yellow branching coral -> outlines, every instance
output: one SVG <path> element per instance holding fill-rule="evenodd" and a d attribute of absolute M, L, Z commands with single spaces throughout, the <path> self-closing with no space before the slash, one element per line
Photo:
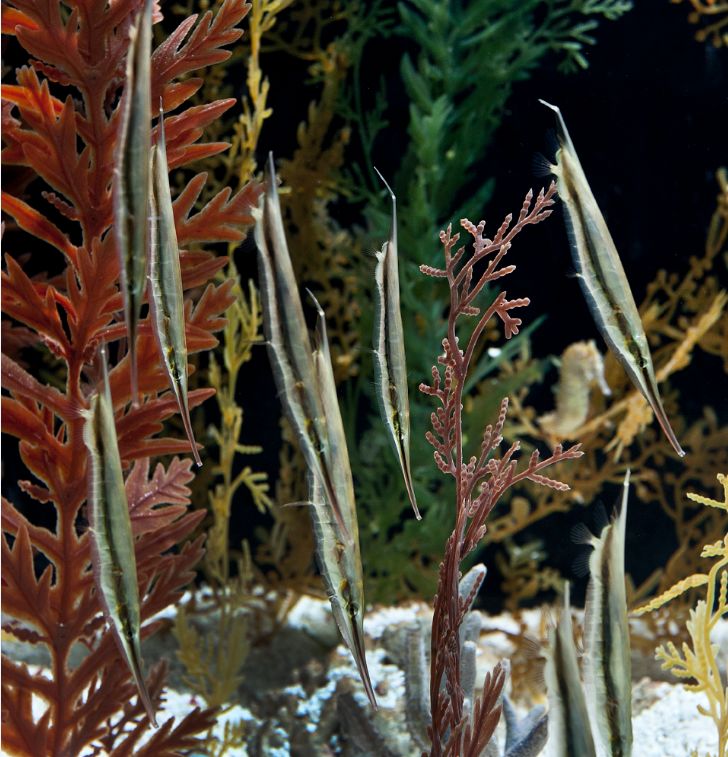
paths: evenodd
<path fill-rule="evenodd" d="M 515 612 L 520 602 L 532 599 L 542 592 L 548 590 L 562 591 L 564 580 L 558 571 L 549 567 L 543 567 L 541 564 L 547 555 L 540 540 L 533 540 L 520 546 L 511 540 L 505 540 L 505 553 L 497 553 L 495 560 L 499 571 L 505 577 L 502 584 L 503 592 L 506 597 L 505 606 L 510 612 Z"/>
<path fill-rule="evenodd" d="M 322 80 L 323 87 L 319 101 L 309 105 L 307 122 L 301 123 L 297 131 L 297 147 L 291 159 L 281 161 L 281 175 L 292 190 L 282 197 L 288 228 L 293 230 L 289 240 L 298 277 L 315 285 L 316 296 L 326 312 L 336 380 L 344 380 L 358 373 L 358 336 L 357 323 L 360 313 L 358 302 L 358 281 L 354 265 L 361 256 L 361 247 L 352 234 L 338 226 L 329 213 L 329 206 L 343 191 L 342 168 L 344 164 L 344 152 L 350 137 L 350 129 L 333 129 L 334 107 L 349 66 L 348 56 L 333 44 L 318 54 L 317 60 L 310 68 L 312 75 Z"/>
<path fill-rule="evenodd" d="M 237 174 L 241 187 L 254 176 L 257 166 L 255 155 L 264 121 L 271 116 L 272 110 L 268 105 L 269 81 L 263 74 L 260 64 L 260 53 L 263 40 L 271 31 L 276 23 L 278 15 L 292 5 L 293 0 L 252 0 L 250 12 L 248 16 L 248 40 L 250 49 L 247 61 L 247 94 L 242 97 L 243 112 L 235 125 L 235 132 L 230 157 L 230 161 L 237 161 Z"/>
<path fill-rule="evenodd" d="M 229 521 L 233 500 L 240 489 L 247 489 L 254 505 L 261 511 L 271 507 L 266 473 L 253 471 L 247 464 L 236 474 L 235 468 L 238 457 L 261 453 L 262 447 L 243 444 L 240 440 L 243 423 L 243 410 L 235 401 L 239 371 L 250 360 L 253 346 L 261 341 L 261 313 L 257 291 L 250 281 L 247 296 L 237 282 L 232 289 L 235 299 L 226 313 L 227 319 L 222 342 L 222 367 L 213 352 L 210 356 L 209 381 L 215 389 L 220 415 L 220 428 L 212 427 L 210 433 L 218 449 L 217 462 L 210 471 L 216 482 L 210 486 L 209 498 L 212 523 L 209 529 L 203 566 L 209 582 L 209 590 L 202 599 L 202 609 L 193 600 L 189 608 L 179 606 L 173 630 L 179 645 L 178 656 L 185 668 L 187 683 L 194 692 L 205 699 L 208 706 L 220 706 L 230 701 L 241 681 L 241 671 L 250 647 L 250 614 L 254 605 L 252 563 L 246 543 L 242 544 L 242 555 L 236 558 L 237 574 L 233 579 L 230 570 L 232 559 L 229 542 Z M 208 616 L 207 623 L 213 623 L 213 632 L 201 632 L 198 619 L 204 614 Z M 238 272 L 231 261 L 227 275 L 238 281 Z M 229 736 L 239 732 L 234 727 Z"/>
<path fill-rule="evenodd" d="M 243 409 L 236 402 L 235 397 L 239 371 L 250 359 L 253 344 L 261 343 L 261 314 L 257 291 L 251 281 L 247 298 L 238 283 L 233 289 L 235 301 L 228 310 L 223 342 L 223 372 L 214 355 L 210 358 L 209 379 L 215 390 L 221 418 L 219 428 L 211 427 L 210 432 L 219 450 L 218 462 L 211 471 L 219 480 L 208 494 L 213 520 L 208 536 L 205 566 L 211 578 L 222 586 L 228 581 L 230 559 L 228 537 L 230 512 L 234 497 L 241 487 L 247 488 L 255 506 L 262 512 L 271 507 L 266 474 L 254 471 L 247 465 L 235 475 L 234 464 L 237 454 L 246 456 L 263 452 L 260 446 L 241 444 L 240 439 L 243 422 Z M 231 274 L 238 278 L 236 269 L 231 262 Z"/>
<path fill-rule="evenodd" d="M 292 5 L 294 0 L 252 0 L 247 18 L 247 26 L 242 42 L 229 59 L 211 67 L 207 72 L 193 102 L 205 103 L 216 97 L 232 97 L 240 88 L 231 86 L 228 72 L 231 64 L 244 59 L 246 88 L 241 98 L 242 112 L 235 121 L 227 119 L 218 119 L 207 127 L 207 133 L 212 137 L 224 136 L 231 143 L 227 151 L 206 158 L 197 165 L 211 173 L 211 189 L 205 189 L 206 193 L 218 191 L 235 183 L 241 186 L 254 178 L 257 170 L 256 153 L 265 122 L 269 119 L 273 112 L 268 103 L 270 84 L 262 69 L 260 57 L 263 48 L 281 16 Z M 186 0 L 184 4 L 174 5 L 174 12 L 183 18 L 190 17 L 196 10 L 220 5 L 223 0 Z"/>
<path fill-rule="evenodd" d="M 728 2 L 724 0 L 689 0 L 692 10 L 688 18 L 689 22 L 693 24 L 704 24 L 695 34 L 696 41 L 703 42 L 710 40 L 715 47 L 728 46 Z M 674 4 L 679 4 L 683 0 L 672 0 Z"/>
<path fill-rule="evenodd" d="M 208 706 L 222 706 L 229 701 L 242 681 L 240 671 L 249 651 L 247 620 L 243 615 L 236 617 L 228 615 L 222 616 L 214 633 L 207 634 L 197 629 L 184 606 L 180 606 L 175 621 L 175 634 L 179 644 L 178 657 L 185 667 L 184 679 L 187 686 L 196 694 L 203 697 Z"/>
<path fill-rule="evenodd" d="M 673 642 L 667 642 L 658 648 L 656 656 L 662 663 L 662 668 L 669 671 L 678 678 L 695 682 L 684 684 L 688 689 L 705 694 L 708 700 L 708 707 L 698 706 L 699 713 L 713 720 L 718 731 L 718 757 L 726 757 L 728 753 L 728 685 L 722 680 L 717 658 L 718 647 L 711 639 L 711 634 L 721 618 L 728 615 L 728 532 L 720 540 L 703 547 L 701 557 L 716 560 L 708 573 L 697 573 L 687 577 L 662 594 L 636 610 L 635 614 L 639 615 L 659 608 L 687 591 L 706 586 L 705 599 L 699 599 L 686 624 L 690 642 L 684 642 L 679 650 Z M 728 475 L 718 474 L 718 480 L 723 487 L 723 502 L 696 494 L 687 494 L 690 499 L 707 507 L 713 507 L 728 513 Z"/>
<path fill-rule="evenodd" d="M 322 596 L 320 579 L 315 573 L 313 556 L 315 552 L 315 544 L 310 522 L 310 516 L 305 507 L 285 507 L 286 504 L 304 501 L 308 498 L 305 462 L 295 443 L 294 434 L 289 422 L 283 417 L 281 424 L 282 447 L 279 456 L 279 472 L 275 495 L 275 499 L 279 506 L 272 508 L 273 525 L 267 532 L 259 534 L 260 544 L 256 553 L 256 563 L 264 571 L 266 584 L 280 597 L 292 599 L 294 595 L 311 594 Z"/>

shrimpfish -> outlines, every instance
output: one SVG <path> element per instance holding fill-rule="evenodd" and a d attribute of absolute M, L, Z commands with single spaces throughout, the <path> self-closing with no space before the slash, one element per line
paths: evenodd
<path fill-rule="evenodd" d="M 118 445 L 108 373 L 106 347 L 102 346 L 99 351 L 102 368 L 102 386 L 90 397 L 90 409 L 85 412 L 84 441 L 88 451 L 89 480 L 88 513 L 95 582 L 99 598 L 120 652 L 130 670 L 137 687 L 140 699 L 152 724 L 157 727 L 154 709 L 142 673 L 142 661 L 140 634 L 141 616 L 134 541 Z"/>
<path fill-rule="evenodd" d="M 670 425 L 661 401 L 648 343 L 635 301 L 617 251 L 605 221 L 587 181 L 559 108 L 540 99 L 542 104 L 557 113 L 560 146 L 556 153 L 556 163 L 548 166 L 556 178 L 558 191 L 564 206 L 564 212 L 575 265 L 583 292 L 597 326 L 612 352 L 622 365 L 633 383 L 647 400 L 668 440 L 679 456 L 685 455 Z"/>
<path fill-rule="evenodd" d="M 594 548 L 589 560 L 590 578 L 585 609 L 585 643 L 586 657 L 585 684 L 587 703 L 599 754 L 611 757 L 630 757 L 632 750 L 631 695 L 631 664 L 624 567 L 627 508 L 630 473 L 628 469 L 624 478 L 621 505 L 618 512 L 597 538 L 588 533 L 586 540 Z"/>
<path fill-rule="evenodd" d="M 191 425 L 188 398 L 187 353 L 185 328 L 184 302 L 179 254 L 169 182 L 163 112 L 160 104 L 157 145 L 152 149 L 152 163 L 151 220 L 152 239 L 149 255 L 149 293 L 152 328 L 163 364 L 176 399 L 195 461 L 198 467 L 202 465 Z"/>
<path fill-rule="evenodd" d="M 335 619 L 343 639 L 354 659 L 369 700 L 375 708 L 376 701 L 365 658 L 363 624 L 363 579 L 353 482 L 343 424 L 339 407 L 323 311 L 316 299 L 311 295 L 318 314 L 316 348 L 312 348 L 287 246 L 275 184 L 273 161 L 270 155 L 266 192 L 254 214 L 265 331 L 274 376 L 282 403 L 297 435 L 309 472 L 309 495 L 318 560 Z"/>
<path fill-rule="evenodd" d="M 314 353 L 314 362 L 318 386 L 324 406 L 329 430 L 333 469 L 337 477 L 335 482 L 337 490 L 345 494 L 341 501 L 347 505 L 343 511 L 346 529 L 351 539 L 350 545 L 344 543 L 340 530 L 325 500 L 325 494 L 315 477 L 311 477 L 310 496 L 317 553 L 319 564 L 335 619 L 343 639 L 354 659 L 367 695 L 373 707 L 377 705 L 367 666 L 364 647 L 363 615 L 364 611 L 363 577 L 353 483 L 344 430 L 338 403 L 323 309 L 311 294 L 318 313 L 317 334 L 317 346 Z"/>
<path fill-rule="evenodd" d="M 382 417 L 398 456 L 407 492 L 416 517 L 421 519 L 417 504 L 412 480 L 410 457 L 410 418 L 404 336 L 400 304 L 397 238 L 396 197 L 379 171 L 375 168 L 390 194 L 392 203 L 392 216 L 390 238 L 376 254 L 375 283 L 374 367 L 377 392 Z"/>
<path fill-rule="evenodd" d="M 340 538 L 349 546 L 354 542 L 347 530 L 344 509 L 350 505 L 341 501 L 343 494 L 335 487 L 336 473 L 332 466 L 332 457 L 335 453 L 330 446 L 325 412 L 317 386 L 312 347 L 287 245 L 276 185 L 275 167 L 270 154 L 265 193 L 261 197 L 259 206 L 252 211 L 255 221 L 255 239 L 258 250 L 259 281 L 265 334 L 269 355 L 281 401 L 295 432 L 308 469 L 318 480 L 340 529 Z"/>
<path fill-rule="evenodd" d="M 136 346 L 138 327 L 146 280 L 147 252 L 149 241 L 149 226 L 148 217 L 150 190 L 152 18 L 153 0 L 145 0 L 145 4 L 130 34 L 124 90 L 120 105 L 121 113 L 114 164 L 113 186 L 114 232 L 120 265 L 120 275 L 129 348 L 132 401 L 138 404 L 138 388 Z"/>

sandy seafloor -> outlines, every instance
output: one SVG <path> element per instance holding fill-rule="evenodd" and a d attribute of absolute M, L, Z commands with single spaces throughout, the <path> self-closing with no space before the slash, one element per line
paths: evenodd
<path fill-rule="evenodd" d="M 644 677 L 633 684 L 634 757 L 688 757 L 695 752 L 700 757 L 717 754 L 717 732 L 713 721 L 699 714 L 698 706 L 707 704 L 705 695 L 687 690 L 683 685 Z M 358 684 L 355 666 L 343 645 L 335 646 L 336 632 L 326 601 L 302 597 L 288 616 L 287 630 L 332 648 L 327 669 L 320 672 L 318 686 L 312 690 L 294 682 L 281 688 L 279 694 L 300 728 L 314 733 L 326 717 L 331 725 L 331 699 L 341 679 L 354 680 L 353 695 L 364 713 L 370 712 L 362 687 Z M 405 694 L 404 672 L 392 662 L 392 656 L 383 646 L 386 636 L 392 630 L 418 619 L 426 622 L 431 611 L 428 605 L 420 603 L 401 607 L 387 608 L 371 611 L 365 622 L 368 664 L 373 683 L 378 693 L 379 710 L 374 721 L 394 755 L 416 755 L 421 753 L 409 737 L 401 705 Z M 163 723 L 170 715 L 180 719 L 201 702 L 179 686 L 179 670 L 175 672 L 173 664 L 171 686 L 165 691 L 165 703 L 157 718 Z M 274 757 L 308 757 L 309 752 L 303 752 L 288 742 L 285 728 L 269 721 L 266 729 L 277 735 L 262 753 L 259 747 L 254 753 Z M 507 645 L 498 642 L 497 635 L 488 634 L 479 645 L 477 681 L 481 681 L 485 671 L 508 652 Z M 262 724 L 249 709 L 231 702 L 230 707 L 218 720 L 217 730 L 221 737 L 226 722 L 246 721 L 251 738 Z M 169 632 L 158 637 L 153 650 L 145 647 L 145 655 L 149 661 L 159 654 L 174 658 L 174 637 Z M 262 660 L 251 665 L 249 677 L 275 675 L 271 655 L 277 653 L 275 649 L 262 651 Z M 507 627 L 511 619 L 505 614 L 497 617 L 484 617 L 483 627 Z M 245 746 L 227 750 L 228 756 L 243 757 L 252 754 Z M 286 639 L 287 650 L 295 655 L 296 647 L 305 647 L 307 643 L 296 643 L 293 636 Z M 719 645 L 728 639 L 728 623 L 720 629 Z M 335 736 L 330 744 L 331 756 L 340 753 Z M 500 745 L 504 743 L 504 726 L 502 721 L 497 735 Z M 39 700 L 34 706 L 37 718 L 42 714 L 43 706 Z M 549 757 L 555 753 L 548 744 L 541 754 Z M 375 754 L 348 749 L 345 754 Z M 539 611 L 530 611 L 535 625 Z M 21 656 L 31 662 L 31 657 L 17 648 Z"/>
<path fill-rule="evenodd" d="M 633 753 L 635 757 L 688 757 L 695 750 L 700 757 L 717 754 L 717 732 L 712 720 L 699 714 L 698 705 L 707 705 L 705 696 L 688 690 L 680 684 L 644 678 L 633 685 L 633 724 L 634 742 Z M 300 714 L 311 719 L 309 727 L 313 729 L 333 690 L 335 680 L 342 676 L 356 676 L 355 669 L 345 648 L 338 645 L 335 654 L 335 660 L 329 672 L 330 685 L 319 690 L 317 697 L 301 700 Z M 395 707 L 404 696 L 404 677 L 402 671 L 381 661 L 386 658 L 381 649 L 376 649 L 368 655 L 369 668 L 375 688 L 383 676 L 389 678 L 385 696 L 378 698 L 380 710 Z M 405 622 L 430 610 L 425 604 L 399 608 L 386 608 L 370 613 L 365 622 L 366 635 L 373 640 L 380 639 L 386 628 Z M 316 629 L 327 614 L 326 603 L 304 597 L 294 609 L 289 619 L 291 624 Z M 169 693 L 168 710 L 176 715 L 183 715 L 189 708 L 189 696 Z M 224 715 L 218 726 L 222 732 L 225 720 L 254 719 L 249 711 L 237 706 Z M 285 757 L 296 753 L 284 747 L 271 753 L 271 757 Z M 238 757 L 247 757 L 248 752 L 244 747 L 229 753 Z M 548 743 L 541 755 L 550 757 L 556 753 Z M 362 689 L 357 695 L 363 707 L 368 705 Z M 502 721 L 499 727 L 500 743 L 504 741 Z M 421 752 L 415 749 L 409 753 L 414 757 Z"/>

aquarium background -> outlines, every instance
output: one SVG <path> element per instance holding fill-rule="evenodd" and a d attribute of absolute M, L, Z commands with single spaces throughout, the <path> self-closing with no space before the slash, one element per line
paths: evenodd
<path fill-rule="evenodd" d="M 697 42 L 682 5 L 652 5 L 639 4 L 614 22 L 600 18 L 593 45 L 582 45 L 579 51 L 588 67 L 583 70 L 558 51 L 547 52 L 519 75 L 523 81 L 503 82 L 498 95 L 506 102 L 498 122 L 483 124 L 493 135 L 462 176 L 458 203 L 481 191 L 488 200 L 475 204 L 475 216 L 489 219 L 489 227 L 517 206 L 525 188 L 549 184 L 534 166 L 536 155 L 554 156 L 553 115 L 537 102 L 540 97 L 561 107 L 584 168 L 619 251 L 638 304 L 660 268 L 679 275 L 701 251 L 717 191 L 715 171 L 726 162 L 725 124 L 728 119 L 726 48 Z M 419 47 L 398 24 L 396 9 L 384 3 L 351 7 L 364 42 L 358 67 L 360 110 L 353 112 L 351 71 L 332 112 L 329 135 L 344 127 L 351 130 L 337 181 L 341 192 L 332 198 L 329 212 L 337 225 L 356 230 L 357 247 L 339 250 L 359 272 L 362 287 L 351 303 L 365 310 L 371 300 L 365 257 L 385 240 L 386 227 L 379 216 L 377 231 L 371 225 L 372 202 L 380 201 L 379 213 L 387 213 L 386 195 L 356 181 L 362 173 L 372 182 L 368 157 L 399 192 L 400 222 L 406 222 L 406 201 L 396 183 L 408 145 L 409 101 L 400 71 L 403 55 L 416 59 Z M 532 357 L 545 361 L 575 341 L 595 339 L 600 351 L 606 352 L 577 282 L 559 208 L 552 219 L 534 231 L 515 261 L 518 267 L 510 288 L 531 299 L 525 323 L 540 321 L 530 340 Z M 256 153 L 260 165 L 269 150 L 278 159 L 289 159 L 296 146 L 296 126 L 321 91 L 320 74 L 312 75 L 306 60 L 291 54 L 300 39 L 285 40 L 293 35 L 291 24 L 284 26 L 271 51 L 264 48 L 260 59 L 271 86 L 268 101 L 273 113 L 261 133 Z M 280 409 L 264 348 L 254 348 L 251 361 L 242 368 L 235 400 L 245 409 L 245 431 L 264 451 L 255 457 L 255 468 L 266 472 L 272 488 L 277 482 Z M 728 410 L 728 385 L 718 357 L 695 351 L 690 372 L 673 379 L 680 390 L 680 413 L 686 422 L 698 418 L 707 404 L 724 424 Z M 628 551 L 630 571 L 644 577 L 675 551 L 675 538 L 654 507 L 636 507 L 631 514 L 629 539 L 641 548 Z M 548 563 L 570 576 L 574 547 L 568 536 L 571 525 L 584 518 L 594 526 L 604 518 L 576 508 L 543 521 L 519 537 L 526 543 L 533 534 L 543 541 Z M 230 515 L 229 537 L 233 550 L 244 539 L 257 543 L 256 533 L 271 527 L 270 516 L 251 506 L 249 491 L 240 489 Z M 447 217 L 420 229 L 408 261 L 424 262 L 438 255 L 437 231 L 448 222 L 458 223 L 458 217 Z M 547 363 L 529 395 L 540 413 L 550 410 L 558 371 Z M 234 253 L 242 284 L 258 276 L 251 234 Z M 354 447 L 372 423 L 372 404 L 360 398 L 348 428 Z M 234 61 L 225 68 L 225 94 L 240 96 L 245 60 Z M 322 33 L 321 48 L 347 31 L 347 15 L 339 9 Z M 481 591 L 481 601 L 495 609 L 504 598 L 494 572 Z M 382 123 L 366 156 L 359 134 L 373 117 Z M 371 383 L 371 359 L 364 326 L 359 357 L 367 383 Z M 198 430 L 216 422 L 216 410 L 210 402 L 195 414 Z M 21 58 L 16 43 L 5 38 L 6 72 Z M 7 471 L 18 465 L 16 445 L 2 438 Z M 618 493 L 616 485 L 592 504 L 609 512 Z M 428 375 L 410 365 L 410 394 L 422 405 L 415 386 Z M 16 502 L 25 498 L 6 474 L 2 489 Z M 404 281 L 422 278 L 411 262 L 400 272 Z M 441 333 L 429 334 L 432 355 L 438 350 Z M 715 273 L 726 282 L 725 264 L 718 259 Z M 482 560 L 492 566 L 492 549 L 486 547 Z M 408 509 L 398 503 L 403 519 L 410 520 Z M 412 429 L 413 436 L 422 437 L 423 425 Z M 294 245 L 294 256 L 310 254 Z M 349 197 L 364 190 L 367 199 Z M 6 241 L 13 240 L 13 228 L 7 229 Z M 543 23 L 542 8 L 533 15 Z M 364 565 L 372 559 L 364 548 Z"/>
<path fill-rule="evenodd" d="M 595 45 L 581 48 L 589 67 L 564 73 L 560 54 L 549 53 L 512 90 L 491 141 L 463 181 L 463 197 L 493 180 L 492 196 L 476 213 L 492 227 L 518 206 L 525 187 L 547 186 L 549 178 L 536 175 L 534 155 L 553 153 L 553 115 L 536 101 L 541 98 L 560 106 L 585 171 L 615 241 L 638 304 L 658 270 L 685 272 L 690 257 L 701 253 L 718 189 L 714 173 L 728 158 L 724 131 L 728 118 L 728 62 L 724 49 L 694 41 L 683 6 L 638 4 L 617 21 L 600 23 Z M 606 352 L 576 279 L 561 212 L 558 208 L 552 219 L 537 228 L 521 250 L 513 253 L 518 268 L 507 289 L 531 299 L 524 323 L 546 316 L 530 340 L 534 357 L 558 355 L 573 341 L 595 339 L 600 352 Z M 384 85 L 387 123 L 372 146 L 375 164 L 393 182 L 407 146 L 408 101 L 399 72 L 403 53 L 415 54 L 416 46 L 399 35 L 375 38 L 364 48 L 361 91 L 363 101 L 375 109 L 377 96 Z M 587 579 L 574 576 L 572 565 L 579 550 L 569 535 L 572 526 L 583 519 L 596 530 L 617 501 L 620 486 L 615 483 L 585 510 L 578 507 L 540 522 L 519 537 L 524 544 L 534 536 L 543 540 L 548 563 L 582 586 L 575 593 L 580 598 Z M 299 66 L 291 72 L 289 57 L 276 53 L 268 62 L 275 116 L 261 142 L 278 156 L 292 152 L 292 124 L 316 91 Z M 656 507 L 640 504 L 631 509 L 627 551 L 628 567 L 638 583 L 668 558 L 678 546 L 669 522 Z M 706 404 L 714 410 L 722 427 L 728 418 L 728 386 L 720 358 L 695 350 L 690 371 L 673 379 L 680 390 L 680 413 L 687 423 L 700 417 Z M 246 421 L 266 451 L 277 447 L 276 427 L 266 421 L 277 408 L 266 357 L 261 349 L 242 377 L 242 390 L 262 399 L 246 406 Z M 483 586 L 479 600 L 492 609 L 500 608 L 504 599 L 493 560 L 495 549 L 486 547 L 481 557 L 493 572 Z M 551 366 L 533 390 L 533 403 L 542 412 L 552 409 L 552 390 L 559 373 Z M 411 257 L 420 262 L 437 253 L 437 224 L 422 229 Z M 232 515 L 231 535 L 250 537 L 251 522 L 264 523 L 251 508 L 239 507 Z M 362 224 L 362 206 L 339 201 L 331 212 L 341 224 Z M 256 276 L 252 239 L 247 241 L 236 258 L 242 270 Z M 363 160 L 356 138 L 352 138 L 344 170 Z M 275 455 L 260 460 L 274 481 L 277 463 Z M 410 393 L 427 374 L 410 369 Z M 727 280 L 725 262 L 717 261 L 715 272 L 724 285 Z M 431 336 L 432 354 L 439 348 L 440 333 Z M 402 277 L 417 278 L 419 271 L 403 268 Z M 367 411 L 359 409 L 359 422 L 366 427 Z M 364 343 L 360 360 L 371 360 Z M 372 251 L 382 239 L 368 241 Z M 386 209 L 386 195 L 381 194 L 382 209 Z M 691 466 L 691 451 L 683 464 Z M 411 519 L 403 505 L 403 517 Z"/>
<path fill-rule="evenodd" d="M 686 500 L 687 491 L 722 499 L 715 474 L 728 472 L 728 319 L 719 294 L 728 287 L 726 179 L 716 173 L 728 164 L 728 39 L 696 40 L 688 3 L 526 2 L 518 9 L 497 0 L 461 2 L 353 3 L 264 1 L 238 24 L 245 32 L 231 59 L 205 69 L 195 106 L 226 96 L 237 101 L 229 111 L 204 123 L 202 142 L 233 141 L 233 148 L 172 170 L 172 194 L 178 197 L 201 170 L 208 172 L 194 212 L 226 188 L 240 193 L 244 213 L 229 208 L 188 246 L 229 257 L 235 266 L 215 271 L 216 286 L 231 277 L 240 283 L 225 303 L 229 327 L 216 320 L 194 351 L 192 389 L 214 386 L 218 393 L 192 411 L 204 465 L 195 477 L 181 476 L 190 490 L 189 528 L 159 553 L 182 564 L 186 549 L 205 540 L 207 553 L 181 578 L 170 609 L 180 665 L 205 704 L 214 709 L 235 697 L 249 650 L 267 645 L 300 595 L 324 597 L 307 506 L 282 507 L 307 498 L 305 467 L 285 422 L 263 340 L 255 289 L 258 274 L 251 219 L 269 150 L 277 163 L 286 228 L 299 285 L 310 287 L 326 309 L 338 388 L 355 481 L 366 599 L 374 608 L 432 599 L 455 508 L 453 489 L 436 468 L 424 437 L 434 403 L 416 390 L 439 355 L 447 321 L 448 285 L 420 274 L 419 265 L 441 263 L 440 230 L 466 216 L 493 232 L 507 213 L 517 213 L 527 189 L 547 187 L 550 179 L 534 172 L 534 155 L 553 155 L 553 113 L 538 103 L 539 97 L 560 107 L 639 304 L 643 304 L 658 372 L 699 331 L 683 362 L 662 387 L 671 421 L 688 455 L 677 459 L 654 421 L 630 431 L 628 413 L 607 414 L 634 391 L 613 358 L 605 361 L 611 399 L 590 388 L 588 415 L 568 443 L 584 442 L 585 457 L 559 464 L 553 474 L 572 487 L 570 494 L 528 485 L 509 491 L 491 514 L 483 544 L 463 567 L 482 561 L 489 571 L 474 605 L 493 614 L 553 602 L 570 580 L 574 604 L 583 605 L 585 551 L 571 535 L 579 522 L 598 532 L 614 509 L 628 465 L 634 477 L 625 549 L 630 609 L 700 569 L 700 546 L 724 536 L 722 513 Z M 503 437 L 521 441 L 523 465 L 534 448 L 546 456 L 557 441 L 540 423 L 553 409 L 561 353 L 575 341 L 592 339 L 606 353 L 577 281 L 558 200 L 552 218 L 520 235 L 507 258 L 518 267 L 503 283 L 510 297 L 530 297 L 519 336 L 505 343 L 502 327 L 487 328 L 465 405 L 465 441 L 476 445 L 485 424 L 494 422 L 502 396 L 513 399 Z M 375 165 L 395 189 L 398 201 L 402 310 L 409 367 L 414 478 L 423 520 L 416 522 L 374 399 L 371 347 L 374 257 L 389 234 L 390 201 L 373 171 Z M 3 481 L 9 551 L 16 543 L 13 509 L 38 526 L 57 528 L 56 507 L 33 498 L 19 481 L 32 478 L 21 459 L 15 434 L 2 435 Z M 61 287 L 65 262 L 5 212 L 4 249 L 41 288 L 49 281 Z M 79 227 L 43 194 L 48 187 L 29 167 L 19 165 L 4 136 L 3 189 L 46 214 L 77 245 Z M 43 384 L 63 389 L 66 366 L 39 340 L 18 338 L 4 315 L 5 350 Z M 646 621 L 647 633 L 632 643 L 650 655 L 664 628 L 682 624 L 697 596 L 693 592 Z M 167 413 L 163 432 L 146 426 L 143 433 L 165 437 L 156 448 L 165 467 L 185 449 L 181 419 Z M 3 83 L 10 86 L 29 55 L 10 32 L 3 35 Z M 198 8 L 190 2 L 163 5 L 164 19 L 155 28 L 155 47 Z M 54 82 L 53 94 L 83 112 L 74 88 Z M 34 544 L 36 579 L 50 563 Z M 84 505 L 72 526 L 83 536 L 88 524 Z M 189 731 L 205 732 L 214 717 L 213 709 Z M 4 131 L 16 112 L 4 105 Z M 203 283 L 185 293 L 198 303 Z M 111 362 L 126 354 L 121 338 Z M 304 298 L 310 328 L 316 313 Z M 706 239 L 718 244 L 705 259 Z M 118 91 L 104 107 L 118 106 Z"/>

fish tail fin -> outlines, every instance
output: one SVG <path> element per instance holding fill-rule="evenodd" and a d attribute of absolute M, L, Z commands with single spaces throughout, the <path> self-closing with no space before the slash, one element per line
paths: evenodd
<path fill-rule="evenodd" d="M 136 345 L 137 335 L 137 324 L 133 323 L 133 319 L 127 319 L 128 343 L 128 351 L 130 363 L 130 378 L 132 407 L 138 408 L 140 404 L 138 377 L 138 366 Z"/>
<path fill-rule="evenodd" d="M 682 448 L 671 426 L 668 418 L 663 406 L 657 386 L 654 378 L 650 377 L 647 388 L 646 397 L 654 413 L 657 420 L 667 439 L 679 457 L 684 457 L 686 454 Z"/>
<path fill-rule="evenodd" d="M 418 507 L 411 474 L 409 456 L 406 451 L 403 451 L 402 461 L 401 459 L 404 480 L 410 502 L 417 520 L 421 520 L 422 517 Z"/>
<path fill-rule="evenodd" d="M 151 723 L 154 728 L 158 728 L 158 723 L 156 717 L 154 706 L 142 674 L 142 658 L 139 638 L 130 640 L 128 648 L 129 666 L 137 688 L 140 700 Z"/>
<path fill-rule="evenodd" d="M 191 422 L 188 398 L 187 391 L 181 387 L 177 386 L 176 391 L 178 404 L 183 423 L 184 429 L 190 444 L 195 463 L 197 467 L 202 467 L 202 462 L 197 447 Z"/>

